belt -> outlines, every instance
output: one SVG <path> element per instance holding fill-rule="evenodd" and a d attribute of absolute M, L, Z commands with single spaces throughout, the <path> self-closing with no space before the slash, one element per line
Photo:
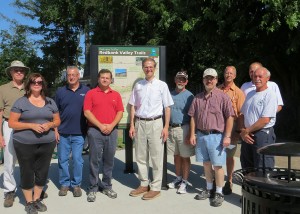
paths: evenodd
<path fill-rule="evenodd" d="M 145 118 L 137 117 L 136 115 L 136 119 L 141 120 L 148 121 L 152 121 L 162 118 L 161 114 L 160 116 L 155 117 L 151 118 Z"/>
<path fill-rule="evenodd" d="M 5 121 L 8 122 L 8 118 L 4 118 L 4 117 L 1 119 Z"/>
<path fill-rule="evenodd" d="M 180 127 L 185 125 L 187 124 L 180 124 L 172 123 L 168 125 L 173 128 L 178 127 Z"/>
<path fill-rule="evenodd" d="M 269 134 L 270 130 L 274 128 L 272 127 L 268 127 L 270 128 L 263 128 L 252 133 L 254 134 L 258 132 L 266 132 L 264 133 Z"/>
<path fill-rule="evenodd" d="M 214 134 L 219 134 L 222 132 L 215 130 L 202 130 L 198 129 L 201 133 L 205 135 Z"/>

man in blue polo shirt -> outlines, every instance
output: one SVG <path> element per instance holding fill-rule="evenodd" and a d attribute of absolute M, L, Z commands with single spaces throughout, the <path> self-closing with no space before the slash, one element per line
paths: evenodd
<path fill-rule="evenodd" d="M 83 104 L 84 98 L 89 89 L 88 87 L 79 83 L 80 76 L 78 68 L 75 66 L 68 66 L 66 74 L 68 84 L 65 86 L 60 88 L 56 91 L 55 100 L 58 107 L 61 119 L 61 124 L 58 128 L 57 138 L 58 142 L 58 154 L 59 176 L 59 182 L 61 186 L 59 193 L 59 196 L 66 196 L 69 189 L 71 186 L 73 189 L 73 197 L 79 197 L 83 194 L 80 187 L 82 180 L 82 176 L 83 162 L 82 153 L 84 142 L 84 137 L 87 127 L 86 120 L 83 113 Z M 72 151 L 73 169 L 73 179 L 70 178 L 69 167 L 69 158 Z"/>

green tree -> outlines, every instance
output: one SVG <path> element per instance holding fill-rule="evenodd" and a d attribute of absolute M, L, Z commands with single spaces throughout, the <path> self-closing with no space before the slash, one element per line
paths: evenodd
<path fill-rule="evenodd" d="M 82 51 L 79 47 L 80 35 L 82 33 L 83 19 L 81 10 L 82 8 L 82 1 L 64 0 L 28 0 L 26 1 L 16 0 L 14 4 L 22 10 L 22 14 L 25 16 L 39 21 L 41 25 L 37 27 L 27 27 L 31 32 L 43 37 L 44 38 L 38 42 L 43 53 L 42 66 L 44 75 L 52 86 L 57 76 L 59 76 L 61 71 L 68 65 L 79 65 L 78 59 Z"/>
<path fill-rule="evenodd" d="M 28 39 L 28 35 L 27 30 L 13 22 L 14 25 L 10 31 L 6 31 L 4 30 L 0 31 L 0 85 L 9 81 L 8 75 L 7 77 L 5 70 L 10 64 L 13 60 L 19 60 L 23 62 L 26 66 L 30 67 L 32 72 L 39 72 L 40 68 L 39 63 L 40 63 L 40 59 L 37 55 L 34 43 Z"/>

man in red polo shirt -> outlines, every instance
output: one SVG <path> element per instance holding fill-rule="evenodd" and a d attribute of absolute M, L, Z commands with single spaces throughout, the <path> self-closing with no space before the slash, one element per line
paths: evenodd
<path fill-rule="evenodd" d="M 90 151 L 89 156 L 90 176 L 89 174 L 90 184 L 87 200 L 93 203 L 96 199 L 96 194 L 99 189 L 104 194 L 113 199 L 117 197 L 117 193 L 113 191 L 111 182 L 112 178 L 112 172 L 114 164 L 114 159 L 117 143 L 117 131 L 116 126 L 122 118 L 124 110 L 121 97 L 119 93 L 111 89 L 110 85 L 112 81 L 112 72 L 106 69 L 101 69 L 98 75 L 98 86 L 87 93 L 84 100 L 84 114 L 88 121 L 89 128 L 87 133 Z M 99 178 L 99 173 L 100 163 L 103 163 L 103 175 L 102 182 Z"/>

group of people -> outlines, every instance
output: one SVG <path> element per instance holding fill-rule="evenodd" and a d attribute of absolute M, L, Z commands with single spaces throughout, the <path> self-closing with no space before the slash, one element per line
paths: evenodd
<path fill-rule="evenodd" d="M 242 140 L 241 155 L 242 168 L 262 166 L 262 157 L 255 151 L 261 147 L 275 142 L 274 126 L 277 112 L 281 110 L 283 104 L 278 86 L 269 80 L 271 73 L 258 62 L 252 63 L 249 68 L 250 82 L 244 84 L 240 90 L 234 83 L 236 76 L 235 66 L 227 66 L 224 71 L 224 83 L 218 86 L 218 75 L 215 69 L 209 68 L 204 71 L 203 76 L 204 91 L 195 96 L 187 90 L 188 76 L 186 71 L 179 71 L 175 77 L 176 89 L 170 92 L 167 84 L 155 77 L 157 62 L 151 57 L 143 59 L 142 66 L 145 78 L 135 84 L 129 101 L 130 111 L 130 123 L 129 136 L 134 140 L 136 160 L 140 185 L 128 194 L 133 197 L 142 196 L 142 200 L 151 200 L 161 195 L 164 144 L 167 143 L 168 154 L 174 155 L 175 179 L 167 185 L 171 189 L 178 188 L 176 193 L 183 194 L 187 192 L 189 174 L 191 166 L 191 157 L 195 154 L 197 162 L 203 162 L 206 186 L 194 199 L 201 200 L 212 198 L 211 206 L 221 206 L 225 195 L 232 192 L 232 177 L 234 166 L 234 156 L 238 141 Z M 5 71 L 13 80 L 0 87 L 0 120 L 3 124 L 0 129 L 0 144 L 4 151 L 4 207 L 12 207 L 17 186 L 14 177 L 14 169 L 17 158 L 20 166 L 20 184 L 26 201 L 25 210 L 30 214 L 47 211 L 47 207 L 42 200 L 48 196 L 43 190 L 47 180 L 51 156 L 56 145 L 58 149 L 59 196 L 66 196 L 71 189 L 75 198 L 83 195 L 81 190 L 83 162 L 82 152 L 86 136 L 89 144 L 89 184 L 87 201 L 94 203 L 98 190 L 112 199 L 117 198 L 117 194 L 112 188 L 112 173 L 117 143 L 117 125 L 122 118 L 124 109 L 120 94 L 109 87 L 112 82 L 112 72 L 106 69 L 100 70 L 98 74 L 98 85 L 93 90 L 79 82 L 80 76 L 78 68 L 74 66 L 67 67 L 66 74 L 67 84 L 56 91 L 54 100 L 46 96 L 47 85 L 43 76 L 37 73 L 30 73 L 24 82 L 26 74 L 31 70 L 19 61 L 13 61 Z M 265 162 L 268 167 L 274 167 L 274 158 L 267 155 Z M 72 154 L 73 168 L 73 176 L 70 175 L 69 162 Z M 227 167 L 227 180 L 224 186 L 224 168 L 225 163 Z M 151 159 L 152 180 L 149 176 L 149 163 Z M 102 166 L 103 178 L 99 179 L 99 167 Z"/>
<path fill-rule="evenodd" d="M 83 194 L 81 189 L 83 164 L 82 152 L 86 136 L 90 147 L 89 159 L 90 171 L 90 185 L 88 197 L 88 201 L 94 201 L 99 187 L 101 192 L 111 198 L 117 198 L 117 193 L 112 190 L 112 172 L 117 142 L 117 132 L 116 127 L 123 115 L 123 106 L 120 94 L 109 87 L 113 77 L 111 71 L 103 68 L 98 74 L 98 86 L 92 89 L 79 83 L 80 75 L 77 66 L 68 66 L 66 73 L 67 85 L 57 89 L 54 100 L 46 96 L 47 87 L 44 77 L 38 73 L 31 73 L 25 78 L 30 69 L 20 61 L 13 61 L 6 71 L 7 75 L 11 77 L 12 81 L 0 87 L 0 119 L 3 124 L 1 127 L 0 144 L 4 151 L 4 171 L 3 175 L 4 197 L 4 208 L 13 206 L 17 186 L 14 176 L 15 161 L 18 160 L 20 169 L 20 185 L 26 201 L 25 210 L 28 214 L 35 214 L 39 212 L 44 212 L 48 209 L 42 200 L 48 196 L 43 189 L 47 182 L 50 162 L 56 144 L 58 149 L 58 171 L 60 188 L 58 194 L 60 196 L 66 196 L 69 190 L 73 190 L 73 197 L 79 197 Z M 99 181 L 99 168 L 101 162 L 103 166 L 103 178 Z M 70 175 L 69 160 L 72 155 L 73 175 Z"/>
<path fill-rule="evenodd" d="M 227 66 L 224 71 L 224 83 L 217 87 L 218 75 L 215 69 L 209 68 L 204 71 L 203 76 L 204 91 L 195 96 L 191 103 L 189 98 L 193 96 L 184 88 L 188 82 L 188 75 L 184 72 L 178 72 L 175 78 L 176 88 L 172 93 L 174 104 L 171 108 L 170 130 L 170 134 L 168 142 L 168 154 L 174 154 L 175 171 L 176 175 L 174 180 L 168 184 L 168 188 L 173 188 L 178 187 L 177 193 L 181 194 L 186 193 L 187 182 L 190 166 L 190 157 L 195 153 L 197 162 L 203 162 L 205 178 L 206 178 L 206 188 L 194 197 L 197 200 L 204 200 L 211 197 L 211 206 L 221 206 L 225 195 L 231 194 L 233 184 L 232 177 L 235 163 L 234 156 L 237 148 L 237 144 L 241 141 L 241 152 L 240 159 L 242 168 L 256 168 L 263 167 L 263 162 L 265 167 L 274 167 L 274 156 L 265 156 L 263 161 L 263 156 L 256 152 L 258 148 L 275 143 L 275 136 L 273 128 L 276 120 L 276 113 L 282 109 L 283 103 L 279 89 L 276 83 L 269 81 L 271 73 L 258 62 L 253 62 L 249 68 L 249 74 L 251 81 L 244 84 L 240 89 L 235 85 L 234 80 L 236 77 L 236 68 L 233 66 Z M 224 186 L 224 171 L 222 167 L 226 164 L 227 171 L 227 180 Z M 194 150 L 190 150 L 191 145 L 195 146 Z"/>

